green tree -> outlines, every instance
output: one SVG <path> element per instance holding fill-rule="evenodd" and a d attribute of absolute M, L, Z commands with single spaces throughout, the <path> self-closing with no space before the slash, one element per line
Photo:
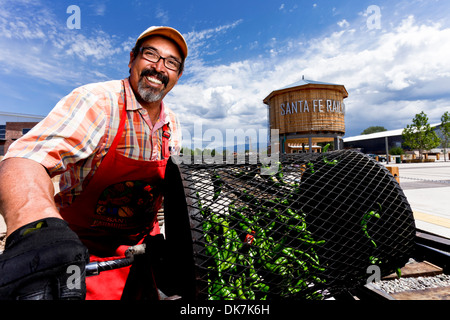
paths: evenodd
<path fill-rule="evenodd" d="M 189 155 L 193 156 L 194 155 L 194 151 L 191 149 L 186 147 L 182 147 L 180 153 L 184 155 Z"/>
<path fill-rule="evenodd" d="M 380 132 L 387 131 L 387 129 L 382 126 L 372 126 L 367 128 L 360 134 L 363 135 L 370 134 Z"/>
<path fill-rule="evenodd" d="M 404 145 L 408 146 L 412 149 L 419 149 L 419 158 L 422 159 L 422 155 L 424 150 L 429 150 L 438 147 L 440 143 L 440 139 L 434 130 L 433 130 L 428 122 L 428 118 L 426 114 L 422 111 L 420 114 L 416 114 L 415 118 L 412 120 L 412 124 L 406 126 L 402 133 L 403 143 Z"/>
<path fill-rule="evenodd" d="M 394 155 L 400 155 L 404 154 L 404 152 L 403 148 L 399 147 L 394 147 L 389 150 L 389 154 Z"/>
<path fill-rule="evenodd" d="M 444 151 L 444 161 L 446 161 L 447 152 L 447 148 L 449 148 L 450 146 L 450 114 L 447 110 L 441 118 L 441 129 L 440 129 L 442 137 L 442 144 Z"/>

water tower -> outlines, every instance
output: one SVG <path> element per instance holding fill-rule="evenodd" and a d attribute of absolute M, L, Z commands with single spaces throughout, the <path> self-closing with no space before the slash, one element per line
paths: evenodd
<path fill-rule="evenodd" d="M 320 143 L 334 142 L 335 150 L 341 149 L 342 145 L 342 138 L 345 134 L 345 108 L 344 99 L 348 97 L 348 93 L 343 85 L 307 80 L 303 79 L 298 82 L 274 91 L 267 96 L 263 101 L 268 107 L 268 111 L 269 125 L 270 129 L 279 129 L 280 138 L 281 152 L 286 153 L 309 152 L 320 152 L 321 148 L 316 143 Z"/>

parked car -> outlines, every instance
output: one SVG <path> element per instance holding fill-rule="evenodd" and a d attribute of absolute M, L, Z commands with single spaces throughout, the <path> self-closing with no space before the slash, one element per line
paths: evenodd
<path fill-rule="evenodd" d="M 366 155 L 375 160 L 377 159 L 376 157 L 378 157 L 378 159 L 379 162 L 386 162 L 386 157 L 384 156 L 382 156 L 374 154 L 368 154 Z"/>

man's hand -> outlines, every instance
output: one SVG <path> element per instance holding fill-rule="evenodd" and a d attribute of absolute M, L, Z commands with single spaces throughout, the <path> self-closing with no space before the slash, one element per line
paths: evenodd
<path fill-rule="evenodd" d="M 86 294 L 85 277 L 85 266 L 90 259 L 86 248 L 64 220 L 57 218 L 45 218 L 21 227 L 7 237 L 4 254 L 0 254 L 0 300 L 45 300 L 68 299 L 84 299 Z"/>

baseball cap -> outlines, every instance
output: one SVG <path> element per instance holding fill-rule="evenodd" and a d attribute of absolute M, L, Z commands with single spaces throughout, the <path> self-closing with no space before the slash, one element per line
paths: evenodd
<path fill-rule="evenodd" d="M 167 37 L 175 42 L 179 47 L 184 56 L 185 59 L 188 55 L 188 51 L 187 44 L 183 36 L 182 36 L 180 32 L 173 28 L 165 26 L 152 26 L 147 29 L 137 38 L 136 43 L 136 44 L 142 39 L 151 35 L 159 35 Z"/>

